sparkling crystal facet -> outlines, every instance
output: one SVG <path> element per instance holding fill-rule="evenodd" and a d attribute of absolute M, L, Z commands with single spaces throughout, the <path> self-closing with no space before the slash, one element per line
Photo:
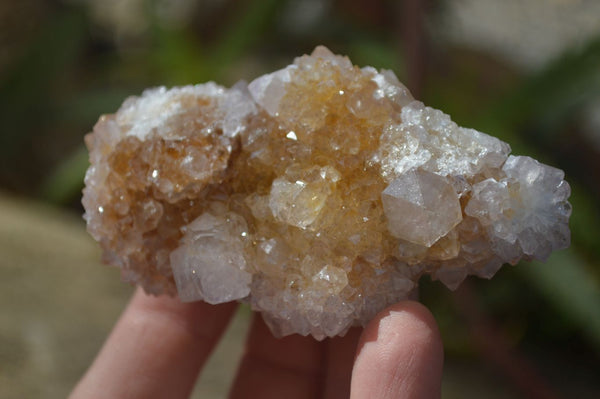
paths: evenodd
<path fill-rule="evenodd" d="M 83 202 L 89 232 L 102 245 L 104 261 L 122 268 L 124 280 L 142 285 L 147 292 L 177 294 L 185 301 L 203 300 L 213 304 L 241 299 L 262 313 L 266 322 L 277 336 L 297 333 L 322 338 L 344 333 L 351 325 L 364 324 L 386 306 L 409 296 L 421 275 L 429 274 L 454 290 L 468 274 L 489 278 L 505 263 L 515 263 L 520 259 L 545 259 L 552 251 L 569 246 L 570 190 L 562 171 L 523 156 L 509 156 L 510 146 L 491 136 L 458 126 L 448 116 L 415 100 L 391 72 L 353 66 L 349 60 L 319 46 L 311 56 L 302 56 L 286 68 L 228 89 L 212 83 L 168 89 L 152 89 L 126 100 L 116 114 L 102 116 L 87 139 L 91 165 L 86 174 Z"/>
<path fill-rule="evenodd" d="M 383 210 L 388 222 L 388 230 L 394 237 L 401 238 L 407 241 L 428 247 L 444 236 L 462 220 L 462 214 L 458 196 L 453 187 L 442 177 L 436 174 L 420 170 L 411 169 L 392 181 L 382 193 Z"/>

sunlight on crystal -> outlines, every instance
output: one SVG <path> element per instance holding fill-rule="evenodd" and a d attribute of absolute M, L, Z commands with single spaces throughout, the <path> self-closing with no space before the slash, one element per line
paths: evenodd
<path fill-rule="evenodd" d="M 515 263 L 522 259 L 545 259 L 553 251 L 569 246 L 570 189 L 561 171 L 524 156 L 511 156 L 509 145 L 493 137 L 455 124 L 448 115 L 416 101 L 391 71 L 354 67 L 346 57 L 337 56 L 319 46 L 311 56 L 298 57 L 291 66 L 229 89 L 210 83 L 185 87 L 148 89 L 139 97 L 128 98 L 116 114 L 102 117 L 86 139 L 92 165 L 86 176 L 83 202 L 89 232 L 99 241 L 107 261 L 123 269 L 123 278 L 153 294 L 178 294 L 182 300 L 215 303 L 242 300 L 261 313 L 275 335 L 302 334 L 320 339 L 345 333 L 352 325 L 365 325 L 380 309 L 410 296 L 424 273 L 454 289 L 469 275 L 491 278 L 504 263 Z"/>

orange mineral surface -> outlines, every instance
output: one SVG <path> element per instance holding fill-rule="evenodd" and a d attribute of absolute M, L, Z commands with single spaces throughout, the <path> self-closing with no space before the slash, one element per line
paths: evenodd
<path fill-rule="evenodd" d="M 490 278 L 504 264 L 532 258 L 544 259 L 554 250 L 569 246 L 569 188 L 561 171 L 527 157 L 510 155 L 510 146 L 494 137 L 455 125 L 446 114 L 417 102 L 392 72 L 360 67 L 320 46 L 309 56 L 302 56 L 286 68 L 228 89 L 212 83 L 168 89 L 158 87 L 126 100 L 116 114 L 102 116 L 87 139 L 91 165 L 86 175 L 83 201 L 89 233 L 102 245 L 104 262 L 121 267 L 124 280 L 141 285 L 148 293 L 178 295 L 184 301 L 202 300 L 212 303 L 242 300 L 261 313 L 275 335 L 310 334 L 319 339 L 344 333 L 350 326 L 365 324 L 377 311 L 410 295 L 425 272 L 454 289 L 469 274 Z"/>

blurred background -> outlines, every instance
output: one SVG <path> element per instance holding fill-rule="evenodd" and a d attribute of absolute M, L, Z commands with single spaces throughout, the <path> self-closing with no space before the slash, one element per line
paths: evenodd
<path fill-rule="evenodd" d="M 457 123 L 495 135 L 510 143 L 515 154 L 525 154 L 565 170 L 573 191 L 572 248 L 552 255 L 548 262 L 505 266 L 492 281 L 469 279 L 455 292 L 425 278 L 421 283 L 421 300 L 432 310 L 441 328 L 446 350 L 443 398 L 600 398 L 600 2 L 593 0 L 402 0 L 279 0 L 3 0 L 0 9 L 0 398 L 64 397 L 90 363 L 133 289 L 120 282 L 118 270 L 99 264 L 99 249 L 85 232 L 80 197 L 88 157 L 82 139 L 102 113 L 114 113 L 125 98 L 150 86 L 198 83 L 213 80 L 228 86 L 290 64 L 293 58 L 323 43 L 335 52 L 348 55 L 355 64 L 392 69 L 418 99 L 451 115 Z M 223 398 L 239 355 L 249 313 L 242 309 L 197 387 L 194 397 Z"/>

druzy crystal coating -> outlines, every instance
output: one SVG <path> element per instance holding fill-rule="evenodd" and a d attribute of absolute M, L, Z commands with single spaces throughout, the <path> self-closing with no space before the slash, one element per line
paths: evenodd
<path fill-rule="evenodd" d="M 178 295 L 184 301 L 202 300 L 214 304 L 240 299 L 261 313 L 275 335 L 302 334 L 321 338 L 344 334 L 351 325 L 363 325 L 387 305 L 409 297 L 424 273 L 454 289 L 469 275 L 491 278 L 504 262 L 514 264 L 521 259 L 545 259 L 552 251 L 569 246 L 570 189 L 561 171 L 524 156 L 512 156 L 507 143 L 472 129 L 460 128 L 446 114 L 417 102 L 391 71 L 354 67 L 349 60 L 318 46 L 312 55 L 299 57 L 289 67 L 228 89 L 213 83 L 173 88 L 155 88 L 127 100 L 115 114 L 102 116 L 87 139 L 91 165 L 86 174 L 83 201 L 88 230 L 101 245 L 105 262 L 121 267 L 124 280 L 141 285 L 148 293 Z"/>

